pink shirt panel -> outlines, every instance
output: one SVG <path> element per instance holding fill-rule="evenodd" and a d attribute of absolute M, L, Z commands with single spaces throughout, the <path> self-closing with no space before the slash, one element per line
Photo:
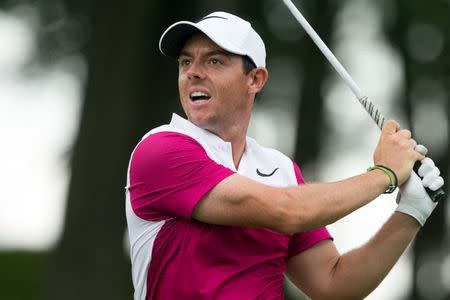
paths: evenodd
<path fill-rule="evenodd" d="M 172 132 L 160 132 L 149 136 L 140 143 L 134 152 L 130 167 L 130 184 L 129 188 L 132 208 L 136 215 L 145 220 L 154 221 L 180 216 L 186 219 L 191 219 L 192 210 L 201 198 L 219 182 L 230 175 L 234 174 L 234 172 L 210 159 L 200 144 L 189 136 Z"/>

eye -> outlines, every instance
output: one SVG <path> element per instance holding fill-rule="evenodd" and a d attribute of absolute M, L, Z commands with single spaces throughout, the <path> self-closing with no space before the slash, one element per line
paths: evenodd
<path fill-rule="evenodd" d="M 222 61 L 218 60 L 220 59 L 215 58 L 211 58 L 210 60 L 210 64 L 215 65 L 222 64 Z"/>
<path fill-rule="evenodd" d="M 192 60 L 187 58 L 183 58 L 178 60 L 179 61 L 179 65 L 182 66 L 188 66 L 192 64 Z"/>

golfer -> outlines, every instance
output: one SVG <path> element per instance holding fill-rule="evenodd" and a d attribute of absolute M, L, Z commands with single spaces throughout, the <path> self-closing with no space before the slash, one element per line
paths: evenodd
<path fill-rule="evenodd" d="M 135 299 L 196 299 L 282 299 L 283 276 L 288 276 L 297 287 L 314 299 L 352 299 L 365 297 L 381 282 L 430 215 L 435 206 L 425 191 L 424 185 L 436 191 L 444 183 L 432 161 L 415 150 L 416 143 L 408 130 L 401 129 L 398 123 L 392 120 L 386 122 L 374 152 L 374 163 L 367 172 L 335 183 L 304 183 L 300 169 L 291 159 L 276 150 L 263 147 L 246 135 L 255 98 L 268 80 L 268 71 L 265 67 L 266 49 L 261 38 L 247 21 L 228 13 L 215 12 L 195 23 L 184 21 L 173 24 L 163 34 L 160 41 L 160 52 L 178 60 L 178 84 L 180 101 L 187 119 L 174 114 L 170 123 L 151 130 L 139 142 L 131 155 L 126 186 L 126 206 Z M 392 192 L 398 185 L 401 193 L 398 208 L 376 234 L 363 246 L 345 254 L 340 254 L 325 226 L 336 221 L 371 201 L 384 192 Z M 423 160 L 420 171 L 423 181 L 411 171 L 416 160 Z"/>

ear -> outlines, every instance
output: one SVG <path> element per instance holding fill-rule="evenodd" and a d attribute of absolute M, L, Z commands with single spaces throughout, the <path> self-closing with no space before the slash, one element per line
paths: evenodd
<path fill-rule="evenodd" d="M 254 69 L 248 74 L 249 78 L 249 93 L 254 94 L 255 94 L 261 91 L 268 79 L 268 70 L 263 67 L 259 67 Z"/>

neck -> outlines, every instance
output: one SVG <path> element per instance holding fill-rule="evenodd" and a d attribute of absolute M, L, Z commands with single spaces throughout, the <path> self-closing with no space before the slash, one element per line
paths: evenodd
<path fill-rule="evenodd" d="M 238 167 L 246 146 L 246 137 L 247 131 L 249 124 L 250 119 L 248 115 L 248 118 L 240 118 L 239 121 L 231 122 L 232 124 L 223 125 L 218 128 L 213 128 L 207 129 L 225 141 L 231 143 L 232 149 L 232 155 L 234 164 L 237 170 Z"/>
<path fill-rule="evenodd" d="M 211 130 L 210 131 L 221 138 L 223 140 L 231 143 L 232 149 L 232 155 L 234 164 L 237 170 L 238 167 L 246 146 L 246 134 L 248 125 L 243 128 L 240 126 L 235 125 L 227 128 L 226 132 L 222 132 Z"/>
<path fill-rule="evenodd" d="M 239 141 L 235 142 L 231 142 L 232 146 L 232 151 L 233 161 L 236 169 L 238 169 L 240 161 L 242 157 L 245 150 L 246 144 L 246 140 L 245 136 Z"/>

